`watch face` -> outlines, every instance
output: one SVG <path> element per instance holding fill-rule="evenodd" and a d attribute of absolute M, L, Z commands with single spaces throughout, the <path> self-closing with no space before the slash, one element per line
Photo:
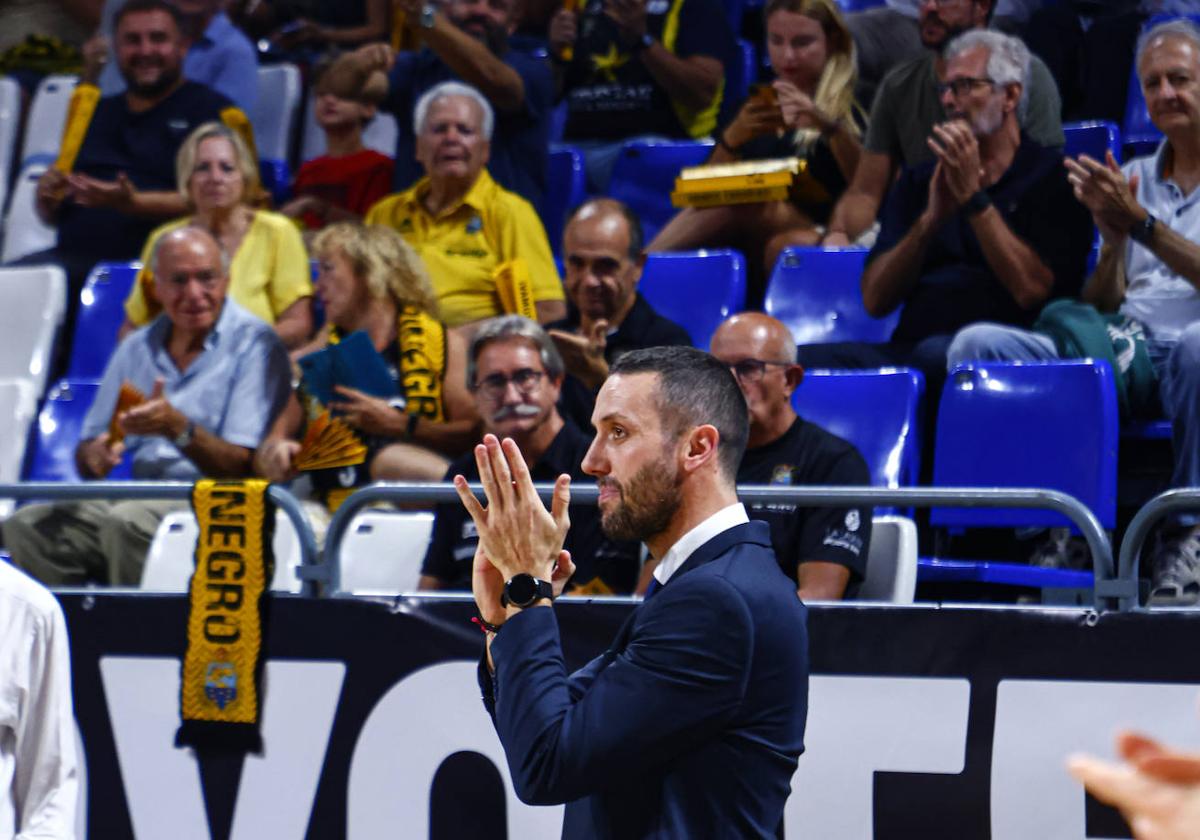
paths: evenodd
<path fill-rule="evenodd" d="M 537 594 L 537 585 L 535 579 L 529 574 L 518 574 L 511 579 L 506 586 L 509 601 L 518 606 L 524 606 L 532 602 Z"/>

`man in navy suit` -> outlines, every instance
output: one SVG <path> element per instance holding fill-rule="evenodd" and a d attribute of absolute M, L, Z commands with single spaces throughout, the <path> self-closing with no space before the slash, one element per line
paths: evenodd
<path fill-rule="evenodd" d="M 552 599 L 575 565 L 561 547 L 568 527 L 569 476 L 557 478 L 550 512 L 540 503 L 516 444 L 487 435 L 475 452 L 488 505 L 484 510 L 459 475 L 455 485 L 480 534 L 473 579 L 475 599 L 490 633 L 479 679 L 520 799 L 531 804 L 567 803 L 564 837 L 774 837 L 803 744 L 808 678 L 806 611 L 775 560 L 767 524 L 749 521 L 735 491 L 735 476 L 748 436 L 747 405 L 728 367 L 690 346 L 631 351 L 617 360 L 598 395 L 593 421 L 598 433 L 582 465 L 598 479 L 603 529 L 610 538 L 643 540 L 658 563 L 646 602 L 631 616 L 608 651 L 572 676 L 566 674 Z"/>

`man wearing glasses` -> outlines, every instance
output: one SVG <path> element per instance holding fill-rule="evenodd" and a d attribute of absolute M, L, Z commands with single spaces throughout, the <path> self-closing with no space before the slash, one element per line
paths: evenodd
<path fill-rule="evenodd" d="M 862 155 L 852 181 L 831 215 L 823 244 L 844 247 L 871 228 L 897 171 L 932 159 L 926 141 L 935 125 L 943 118 L 942 99 L 937 90 L 938 80 L 944 76 L 947 57 L 940 54 L 946 44 L 961 33 L 986 29 L 996 5 L 995 0 L 917 0 L 918 33 L 926 54 L 892 68 L 880 84 L 872 107 Z M 1016 119 L 1033 140 L 1045 147 L 1062 147 L 1064 140 L 1060 118 L 1061 103 L 1054 77 L 1038 57 L 1028 60 L 1028 70 Z"/>
<path fill-rule="evenodd" d="M 1074 198 L 1064 174 L 1061 152 L 1041 145 L 1020 129 L 1017 116 L 1028 76 L 1029 52 L 1017 38 L 982 30 L 962 34 L 946 48 L 946 70 L 939 91 L 946 118 L 926 140 L 934 160 L 903 171 L 887 200 L 878 237 L 860 281 L 865 309 L 878 318 L 904 307 L 889 342 L 881 344 L 845 343 L 801 346 L 798 360 L 807 368 L 858 368 L 894 365 L 917 367 L 925 373 L 928 394 L 938 395 L 944 378 L 947 347 L 955 331 L 968 324 L 983 321 L 1019 326 L 1031 326 L 1043 304 L 1053 297 L 1074 297 L 1082 282 L 1092 237 L 1091 219 Z"/>
<path fill-rule="evenodd" d="M 790 331 L 780 321 L 761 313 L 747 312 L 733 316 L 721 325 L 712 339 L 712 356 L 729 365 L 747 401 L 750 425 L 747 447 L 737 473 L 737 484 L 822 485 L 851 486 L 871 483 L 865 460 L 852 444 L 799 417 L 792 408 L 791 396 L 803 378 L 803 368 L 795 362 L 796 346 Z M 864 577 L 872 527 L 872 508 L 804 508 L 789 504 L 747 504 L 749 518 L 768 522 L 775 555 L 784 573 L 792 579 L 802 600 L 836 600 L 853 595 Z"/>
<path fill-rule="evenodd" d="M 564 363 L 552 340 L 539 325 L 520 316 L 510 315 L 486 321 L 475 334 L 468 354 L 467 380 L 486 433 L 515 440 L 535 481 L 554 482 L 561 473 L 584 479 L 581 463 L 592 440 L 576 424 L 562 416 L 556 407 L 564 377 Z M 634 590 L 639 564 L 638 544 L 611 542 L 601 532 L 597 506 L 583 504 L 570 506 L 571 527 L 565 544 L 577 567 L 568 589 L 577 594 L 626 594 Z M 460 503 L 438 505 L 431 542 L 422 566 L 420 589 L 470 590 L 472 565 L 478 539 L 474 524 Z M 475 482 L 479 477 L 472 451 L 450 465 L 445 481 L 460 474 Z"/>

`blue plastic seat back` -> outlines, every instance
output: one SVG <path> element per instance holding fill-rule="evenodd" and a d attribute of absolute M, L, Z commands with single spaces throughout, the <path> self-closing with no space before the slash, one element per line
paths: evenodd
<path fill-rule="evenodd" d="M 789 247 L 782 252 L 769 279 L 764 304 L 766 312 L 786 324 L 798 344 L 808 344 L 845 341 L 884 342 L 889 339 L 900 317 L 899 309 L 880 319 L 868 314 L 862 303 L 860 280 L 867 252 L 864 248 L 824 249 L 817 247 Z"/>
<path fill-rule="evenodd" d="M 981 362 L 958 365 L 950 374 L 945 385 L 938 415 L 933 482 L 936 486 L 1048 488 L 1064 492 L 1082 501 L 1107 529 L 1114 527 L 1116 506 L 1116 472 L 1119 422 L 1113 374 L 1105 361 L 1077 360 L 1069 361 L 1026 363 Z M 976 508 L 934 508 L 930 522 L 943 526 L 1068 526 L 1066 518 L 1050 511 Z"/>
<path fill-rule="evenodd" d="M 671 203 L 670 197 L 677 176 L 682 168 L 702 164 L 710 154 L 712 144 L 692 141 L 637 141 L 624 144 L 614 164 L 609 189 L 610 196 L 626 203 L 639 217 L 642 223 L 646 242 L 650 242 L 656 234 L 678 211 Z"/>
<path fill-rule="evenodd" d="M 543 200 L 543 220 L 552 250 L 557 256 L 561 251 L 563 230 L 567 214 L 586 199 L 586 182 L 582 154 L 574 146 L 560 145 L 551 148 L 548 165 L 548 187 Z"/>
<path fill-rule="evenodd" d="M 1121 132 L 1114 123 L 1107 121 L 1087 121 L 1063 124 L 1063 128 L 1065 139 L 1064 154 L 1074 158 L 1081 154 L 1086 154 L 1095 159 L 1104 162 L 1106 151 L 1112 151 L 1118 164 L 1122 162 L 1121 141 Z"/>
<path fill-rule="evenodd" d="M 50 389 L 39 414 L 28 457 L 25 479 L 29 481 L 81 481 L 75 462 L 75 451 L 79 443 L 82 424 L 98 390 L 98 382 L 61 380 Z M 126 457 L 107 477 L 114 480 L 131 478 L 130 458 Z"/>
<path fill-rule="evenodd" d="M 837 4 L 844 13 L 856 12 L 885 5 L 885 0 L 837 0 Z"/>
<path fill-rule="evenodd" d="M 758 79 L 757 64 L 757 55 L 754 45 L 747 40 L 738 38 L 734 56 L 726 68 L 726 83 L 721 108 L 723 125 L 735 116 L 749 92 L 749 87 Z"/>
<path fill-rule="evenodd" d="M 793 394 L 792 405 L 801 416 L 855 445 L 866 461 L 874 486 L 893 488 L 917 484 L 920 464 L 920 412 L 925 380 L 920 372 L 906 368 L 886 368 L 875 370 L 836 371 L 826 370 L 806 370 L 803 381 Z"/>
<path fill-rule="evenodd" d="M 125 318 L 124 303 L 132 288 L 141 265 L 140 261 L 128 263 L 100 263 L 90 273 L 81 292 L 67 373 L 67 378 L 73 380 L 99 380 L 117 344 L 117 334 Z"/>
<path fill-rule="evenodd" d="M 735 250 L 649 253 L 639 285 L 640 293 L 659 314 L 675 322 L 688 331 L 694 346 L 707 351 L 713 334 L 724 319 L 745 308 L 746 272 L 744 257 Z"/>

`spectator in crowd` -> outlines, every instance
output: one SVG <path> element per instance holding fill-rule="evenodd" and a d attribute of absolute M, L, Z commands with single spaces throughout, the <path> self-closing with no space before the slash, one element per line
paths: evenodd
<path fill-rule="evenodd" d="M 615 199 L 594 198 L 577 207 L 568 220 L 563 233 L 564 284 L 570 304 L 568 317 L 549 326 L 549 333 L 564 360 L 567 371 L 558 408 L 582 429 L 589 429 L 596 393 L 607 377 L 609 364 L 626 351 L 651 346 L 690 345 L 689 335 L 681 326 L 658 314 L 636 290 L 645 262 L 640 221 L 630 208 Z"/>
<path fill-rule="evenodd" d="M 192 128 L 217 118 L 246 125 L 245 117 L 225 97 L 196 82 L 186 81 L 180 73 L 186 48 L 176 8 L 163 0 L 128 0 L 115 20 L 117 64 L 127 84 L 126 93 L 101 98 L 86 126 L 71 120 L 64 133 L 64 144 L 70 144 L 76 130 L 84 136 L 72 166 L 49 168 L 36 185 L 36 210 L 44 222 L 57 228 L 57 247 L 22 258 L 21 264 L 59 263 L 65 268 L 70 282 L 69 303 L 76 301 L 87 274 L 97 262 L 135 260 L 156 223 L 187 213 L 186 198 L 175 189 L 174 158 L 179 147 Z"/>
<path fill-rule="evenodd" d="M 446 82 L 429 89 L 416 103 L 413 122 L 417 137 L 417 157 L 428 174 L 409 189 L 383 199 L 366 214 L 368 224 L 383 224 L 398 230 L 417 251 L 429 271 L 445 322 L 454 327 L 502 314 L 505 310 L 502 285 L 525 288 L 534 302 L 538 321 L 544 323 L 565 317 L 563 294 L 545 231 L 533 207 L 521 197 L 500 187 L 485 168 L 490 158 L 493 117 L 491 106 L 478 91 L 456 82 Z"/>
<path fill-rule="evenodd" d="M 289 349 L 307 341 L 313 331 L 311 271 L 306 250 L 295 224 L 278 213 L 254 209 L 252 203 L 260 192 L 257 164 L 239 136 L 221 123 L 211 122 L 197 127 L 181 145 L 176 160 L 177 188 L 195 213 L 157 228 L 146 241 L 142 256 L 143 266 L 125 304 L 126 318 L 121 335 L 149 322 L 161 309 L 153 290 L 156 279 L 148 258 L 159 238 L 171 231 L 190 226 L 208 230 L 230 260 L 230 295 L 245 309 L 273 326 Z"/>
<path fill-rule="evenodd" d="M 882 4 L 847 15 L 847 22 L 857 49 L 859 76 L 858 98 L 866 105 L 870 105 L 880 82 L 894 66 L 921 57 L 924 47 L 919 17 L 924 0 L 886 0 Z M 995 14 L 991 26 L 1016 35 L 1030 17 L 1041 5 L 1041 0 L 995 0 Z M 953 3 L 942 3 L 948 7 Z"/>
<path fill-rule="evenodd" d="M 1028 327 L 1050 296 L 1073 296 L 1081 285 L 1092 237 L 1091 223 L 1063 177 L 1061 153 L 1038 144 L 1018 127 L 1017 113 L 1028 73 L 1029 53 L 1017 38 L 983 30 L 964 33 L 947 46 L 944 82 L 939 86 L 948 121 L 935 126 L 927 142 L 936 159 L 904 171 L 889 195 L 878 239 L 868 256 L 861 282 L 864 307 L 879 318 L 904 305 L 897 328 L 886 344 L 843 343 L 801 346 L 799 361 L 807 368 L 852 368 L 904 365 L 920 368 L 926 375 L 928 393 L 939 393 L 945 371 L 947 346 L 958 328 L 983 320 Z"/>
<path fill-rule="evenodd" d="M 486 322 L 475 334 L 468 357 L 467 377 L 485 433 L 513 439 L 521 451 L 534 481 L 554 481 L 564 473 L 578 479 L 585 477 L 581 465 L 592 438 L 555 408 L 564 375 L 563 361 L 550 338 L 537 324 L 519 316 L 506 316 Z M 613 542 L 602 536 L 597 506 L 583 504 L 570 506 L 571 527 L 565 544 L 577 567 L 569 586 L 577 594 L 632 593 L 640 566 L 637 543 Z M 474 525 L 463 506 L 457 502 L 438 505 L 430 546 L 423 562 L 420 589 L 471 590 L 472 564 L 479 538 Z M 473 451 L 452 462 L 445 474 L 446 482 L 460 474 L 475 482 L 480 478 Z"/>
<path fill-rule="evenodd" d="M 714 334 L 711 352 L 718 360 L 729 365 L 748 403 L 750 424 L 749 439 L 737 473 L 737 484 L 815 485 L 838 486 L 870 485 L 870 476 L 864 459 L 852 444 L 797 416 L 790 401 L 805 372 L 796 362 L 796 344 L 786 325 L 762 313 L 746 312 L 727 319 Z M 872 509 L 868 506 L 852 508 L 809 508 L 779 504 L 748 504 L 750 518 L 769 522 L 775 555 L 784 573 L 792 579 L 802 600 L 837 600 L 854 594 L 865 575 L 872 527 Z"/>
<path fill-rule="evenodd" d="M 732 60 L 737 47 L 723 8 L 717 0 L 588 0 L 579 12 L 565 6 L 553 16 L 548 35 L 551 55 L 559 62 L 562 94 L 568 103 L 564 137 L 583 150 L 590 191 L 605 193 L 619 148 L 628 140 L 642 137 L 701 138 L 714 132 L 725 89 L 724 63 Z"/>
<path fill-rule="evenodd" d="M 312 483 L 325 507 L 333 510 L 352 489 L 378 479 L 440 481 L 450 461 L 478 440 L 478 416 L 466 381 L 466 342 L 462 336 L 447 329 L 439 320 L 430 281 L 415 251 L 392 229 L 341 222 L 323 229 L 313 241 L 319 264 L 316 292 L 328 320 L 314 341 L 299 353 L 316 352 L 355 332 L 364 330 L 381 356 L 396 387 L 396 398 L 382 399 L 339 384 L 334 402 L 325 407 L 301 384 L 256 454 L 256 472 L 278 483 L 296 477 L 294 462 L 305 426 L 327 407 L 361 435 L 369 453 L 360 466 L 313 471 Z"/>
<path fill-rule="evenodd" d="M 230 20 L 223 9 L 223 0 L 168 0 L 179 12 L 183 37 L 188 43 L 183 65 L 183 74 L 186 79 L 202 84 L 223 95 L 248 114 L 253 110 L 257 96 L 257 54 L 253 44 Z M 102 93 L 107 96 L 124 92 L 127 82 L 109 61 L 102 72 L 99 80 Z M 103 18 L 108 23 L 120 8 L 122 0 L 106 0 Z M 111 25 L 100 32 L 100 37 L 108 39 L 114 34 Z"/>
<path fill-rule="evenodd" d="M 291 373 L 284 348 L 271 328 L 226 297 L 228 278 L 218 243 L 202 228 L 184 227 L 161 236 L 150 260 L 158 279 L 155 290 L 164 312 L 149 325 L 124 338 L 106 369 L 95 399 L 84 420 L 75 459 L 82 478 L 103 480 L 128 454 L 134 479 L 193 481 L 203 476 L 232 478 L 250 475 L 253 453 L 288 397 Z M 82 585 L 89 582 L 138 586 L 148 550 L 160 520 L 170 511 L 187 508 L 187 502 L 155 500 L 89 501 L 36 504 L 23 507 L 4 523 L 4 536 L 15 563 L 49 586 Z M 118 395 L 126 383 L 141 391 L 146 400 L 119 412 Z"/>
<path fill-rule="evenodd" d="M 1162 407 L 1172 422 L 1176 460 L 1172 486 L 1200 487 L 1200 244 L 1200 205 L 1195 201 L 1200 183 L 1200 29 L 1186 20 L 1162 23 L 1141 36 L 1136 63 L 1152 121 L 1166 136 L 1155 155 L 1131 160 L 1120 170 L 1111 156 L 1103 163 L 1085 155 L 1066 162 L 1076 197 L 1089 211 L 1104 240 L 1099 261 L 1081 296 L 1104 316 L 1093 319 L 1107 355 L 1112 355 L 1131 395 L 1137 393 L 1136 379 L 1158 383 L 1144 390 L 1145 399 L 1129 406 L 1135 413 Z M 1045 360 L 1070 356 L 1060 330 L 1039 321 L 1046 331 L 1032 332 L 1000 324 L 977 324 L 958 333 L 949 349 L 948 364 L 975 359 Z M 1200 526 L 1184 524 L 1166 529 L 1152 558 L 1152 604 L 1194 604 L 1200 601 Z M 1145 358 L 1154 372 L 1147 377 L 1138 362 Z"/>
<path fill-rule="evenodd" d="M 325 153 L 302 164 L 292 184 L 293 199 L 279 209 L 283 214 L 301 221 L 309 231 L 316 230 L 331 222 L 360 221 L 374 204 L 392 191 L 393 159 L 363 145 L 364 128 L 376 117 L 376 106 L 364 101 L 342 98 L 332 91 L 322 73 L 313 84 L 313 104 L 316 123 L 321 128 L 326 142 Z"/>
<path fill-rule="evenodd" d="M 393 31 L 392 7 L 388 0 L 230 0 L 225 7 L 235 24 L 259 43 L 260 49 L 265 48 L 271 61 L 288 60 L 307 65 L 334 51 L 387 40 Z"/>
<path fill-rule="evenodd" d="M 0 561 L 0 781 L 0 829 L 7 838 L 74 838 L 76 834 L 77 769 L 76 730 L 73 708 L 69 641 L 62 609 L 52 594 L 6 562 Z"/>
<path fill-rule="evenodd" d="M 912 167 L 932 159 L 928 139 L 935 125 L 944 118 L 938 81 L 944 78 L 946 58 L 940 55 L 944 45 L 960 33 L 985 27 L 995 6 L 991 0 L 926 0 L 920 7 L 920 36 L 926 52 L 920 57 L 895 67 L 884 79 L 872 107 L 864 148 L 853 179 L 832 213 L 823 243 L 832 246 L 846 246 L 873 226 L 882 202 L 900 167 Z M 1060 113 L 1061 106 L 1054 81 L 1041 59 L 1031 59 L 1016 114 L 1017 123 L 1039 146 L 1061 147 L 1064 141 Z"/>
<path fill-rule="evenodd" d="M 554 80 L 547 60 L 510 48 L 509 35 L 515 30 L 519 0 L 448 0 L 442 4 L 420 0 L 396 0 L 408 19 L 416 23 L 425 46 L 417 52 L 396 53 L 384 44 L 369 45 L 339 59 L 330 70 L 331 89 L 348 99 L 371 95 L 381 98 L 383 107 L 397 117 L 399 129 L 395 154 L 394 188 L 398 191 L 410 188 L 422 174 L 415 155 L 420 129 L 409 122 L 416 102 L 435 86 L 447 81 L 461 81 L 477 89 L 491 105 L 496 117 L 489 170 L 501 186 L 539 207 L 546 188 L 550 113 L 553 106 Z"/>
<path fill-rule="evenodd" d="M 770 0 L 764 8 L 768 57 L 777 77 L 770 91 L 756 93 L 747 99 L 733 120 L 720 131 L 708 164 L 798 156 L 807 160 L 806 176 L 816 181 L 817 189 L 805 191 L 803 199 L 684 209 L 657 234 L 648 250 L 665 251 L 728 245 L 742 249 L 749 258 L 752 276 L 757 280 L 770 271 L 780 250 L 773 237 L 786 230 L 788 244 L 816 244 L 820 239 L 819 226 L 826 225 L 834 203 L 853 177 L 862 148 L 853 91 L 856 74 L 853 44 L 845 24 L 833 0 Z"/>

